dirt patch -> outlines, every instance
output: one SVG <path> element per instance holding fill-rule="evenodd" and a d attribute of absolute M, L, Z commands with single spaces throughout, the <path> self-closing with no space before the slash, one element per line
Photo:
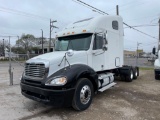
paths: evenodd
<path fill-rule="evenodd" d="M 51 119 L 58 120 L 113 120 L 160 120 L 160 113 L 159 115 L 160 108 L 160 81 L 154 80 L 154 74 L 153 70 L 141 70 L 138 79 L 133 81 L 134 82 L 129 83 L 122 81 L 117 80 L 117 85 L 114 87 L 102 93 L 95 94 L 93 101 L 91 105 L 86 111 L 78 112 L 71 108 L 56 108 L 36 102 L 26 98 L 21 95 L 20 86 L 15 86 L 11 87 L 6 85 L 5 89 L 0 88 L 0 95 L 1 99 L 0 104 L 1 105 L 0 112 L 1 119 L 15 120 L 19 119 L 20 120 L 53 120 Z M 7 84 L 0 84 L 0 86 L 4 86 Z"/>

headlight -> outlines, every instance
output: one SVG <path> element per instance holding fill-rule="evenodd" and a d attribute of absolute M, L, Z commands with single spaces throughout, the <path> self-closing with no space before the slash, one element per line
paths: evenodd
<path fill-rule="evenodd" d="M 50 86 L 62 86 L 66 84 L 67 82 L 67 78 L 65 77 L 56 77 L 58 78 L 53 78 L 49 80 L 45 83 L 45 85 Z"/>

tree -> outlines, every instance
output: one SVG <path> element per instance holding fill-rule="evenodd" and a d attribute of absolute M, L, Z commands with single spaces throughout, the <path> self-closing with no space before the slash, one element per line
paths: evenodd
<path fill-rule="evenodd" d="M 3 39 L 1 40 L 0 41 L 0 56 L 4 55 L 4 49 L 7 48 L 9 49 L 9 44 L 7 40 Z"/>
<path fill-rule="evenodd" d="M 27 51 L 31 51 L 31 48 L 36 45 L 35 40 L 35 39 L 34 35 L 28 34 L 27 35 L 23 34 L 22 35 L 20 39 L 16 41 L 16 46 L 18 46 L 18 48 L 21 48 L 16 50 L 20 51 L 19 50 L 21 49 L 24 53 L 25 50 L 25 53 L 27 53 Z M 22 49 L 24 48 L 24 51 Z M 17 52 L 19 53 L 21 52 Z"/>
<path fill-rule="evenodd" d="M 23 34 L 22 35 L 20 39 L 16 41 L 16 45 L 24 47 L 29 46 L 29 43 L 35 41 L 35 39 L 34 35 L 28 34 L 27 35 Z"/>
<path fill-rule="evenodd" d="M 27 35 L 23 34 L 22 35 L 19 40 L 16 41 L 16 46 L 21 48 L 21 49 L 24 53 L 24 51 L 22 49 L 23 47 L 25 51 L 25 55 L 26 54 L 28 50 L 31 54 L 32 51 L 35 51 L 37 54 L 36 50 L 37 52 L 39 50 L 38 45 L 42 44 L 42 37 L 37 38 L 36 39 L 34 35 L 30 34 L 25 34 Z M 47 42 L 47 39 L 45 38 L 43 38 L 43 44 Z M 14 47 L 14 50 L 18 51 L 21 50 L 19 49 L 15 49 Z M 17 52 L 19 53 L 21 52 Z"/>
<path fill-rule="evenodd" d="M 26 50 L 22 47 L 12 47 L 12 50 L 11 51 L 15 53 L 22 54 L 26 54 Z"/>

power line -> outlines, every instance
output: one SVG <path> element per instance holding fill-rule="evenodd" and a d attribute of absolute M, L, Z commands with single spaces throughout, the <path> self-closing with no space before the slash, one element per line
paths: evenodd
<path fill-rule="evenodd" d="M 150 47 L 150 45 L 158 44 L 156 43 L 158 42 L 154 42 L 149 44 L 143 44 L 143 43 L 139 46 L 142 47 L 144 48 L 145 47 Z M 134 46 L 136 47 L 128 47 L 126 48 L 125 46 L 125 49 L 136 49 L 138 47 Z"/>
<path fill-rule="evenodd" d="M 13 9 L 8 8 L 0 7 L 0 11 L 10 13 L 19 15 L 27 17 L 37 18 L 42 20 L 46 20 L 49 21 L 49 18 L 44 17 L 37 15 L 25 12 Z"/>
<path fill-rule="evenodd" d="M 140 5 L 146 4 L 148 2 L 145 2 L 138 4 L 133 7 L 136 7 Z M 125 9 L 125 13 L 127 9 L 130 9 L 130 7 L 122 9 L 121 8 L 122 13 Z"/>
<path fill-rule="evenodd" d="M 0 37 L 18 37 L 18 35 L 16 36 L 6 36 L 0 35 Z"/>
<path fill-rule="evenodd" d="M 147 36 L 155 39 L 157 40 L 159 39 L 146 33 L 135 28 L 131 26 L 124 22 L 123 23 L 123 24 L 129 27 L 130 28 L 131 28 L 136 31 Z M 92 6 L 80 0 L 76 0 L 79 2 L 95 10 L 96 11 L 102 12 L 103 13 L 109 15 L 109 14 L 101 10 L 99 10 L 99 9 Z M 76 2 L 73 0 L 72 0 L 72 1 Z"/>
<path fill-rule="evenodd" d="M 124 4 L 120 5 L 120 7 L 128 6 L 126 5 L 136 2 L 134 1 Z M 114 8 L 108 10 L 106 11 L 111 11 L 116 9 L 115 6 Z"/>
<path fill-rule="evenodd" d="M 81 5 L 86 7 L 90 9 L 90 7 L 78 2 L 79 1 L 73 0 L 71 0 L 79 4 L 81 4 Z M 96 11 L 92 9 L 92 11 L 97 12 L 100 14 L 105 15 L 103 13 Z"/>
<path fill-rule="evenodd" d="M 156 25 L 145 24 L 143 25 L 131 26 L 135 28 L 136 27 L 145 27 L 156 26 L 160 26 L 158 24 Z M 124 28 L 128 28 L 130 27 L 126 27 Z"/>
<path fill-rule="evenodd" d="M 134 28 L 135 27 L 129 27 L 136 31 L 138 31 L 138 32 L 143 34 L 154 39 L 158 40 L 159 39 L 146 33 Z"/>
<path fill-rule="evenodd" d="M 4 34 L 4 32 L 0 32 L 2 34 L 14 35 L 16 36 L 16 34 L 8 33 L 5 32 Z"/>
<path fill-rule="evenodd" d="M 49 21 L 50 19 L 46 17 L 41 16 L 30 13 L 24 12 L 22 11 L 9 8 L 1 7 L 0 5 L 0 11 L 2 12 L 11 13 L 9 14 L 14 14 L 27 17 L 36 19 L 45 21 Z M 63 21 L 63 22 L 60 20 L 57 21 L 61 23 L 59 24 L 67 24 L 67 23 Z"/>
<path fill-rule="evenodd" d="M 157 44 L 158 40 L 157 42 L 153 42 L 145 44 L 146 43 L 143 43 L 139 46 L 144 47 L 149 47 L 154 44 Z M 135 46 L 136 47 L 132 47 L 134 46 L 128 48 L 129 49 L 136 49 L 138 47 Z M 132 41 L 136 42 L 138 41 L 130 40 L 124 38 L 124 40 L 128 41 Z"/>
<path fill-rule="evenodd" d="M 142 21 L 142 19 L 151 18 L 157 16 L 157 14 L 151 16 L 147 16 L 136 18 L 125 20 L 125 21 L 129 22 L 127 21 L 132 21 L 141 19 Z"/>
<path fill-rule="evenodd" d="M 22 11 L 10 8 L 5 8 L 7 7 L 0 6 L 0 11 L 2 12 L 11 13 L 9 14 L 14 14 L 27 17 L 40 19 L 41 20 L 49 21 L 50 19 L 50 18 L 38 15 L 35 14 Z M 58 20 L 58 22 L 61 21 L 60 22 L 64 24 L 64 23 L 67 24 L 69 23 L 67 22 L 68 23 L 64 22 L 65 21 Z M 59 16 L 59 17 L 63 17 L 59 15 L 60 14 L 54 13 L 55 14 Z"/>
<path fill-rule="evenodd" d="M 78 1 L 77 4 L 78 2 L 82 3 L 81 6 L 83 4 L 89 7 L 102 13 L 105 14 L 109 15 L 109 14 L 103 11 L 92 6 L 80 0 L 76 0 Z M 75 3 L 75 0 L 71 0 L 74 1 Z"/>

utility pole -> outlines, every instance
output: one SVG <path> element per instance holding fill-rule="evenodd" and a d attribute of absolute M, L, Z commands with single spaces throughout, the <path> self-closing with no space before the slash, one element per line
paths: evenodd
<path fill-rule="evenodd" d="M 19 46 L 19 36 L 17 36 L 18 40 L 18 49 L 17 54 L 19 54 L 19 49 L 20 51 Z"/>
<path fill-rule="evenodd" d="M 41 28 L 42 34 L 42 54 L 44 54 L 43 43 L 43 30 Z"/>
<path fill-rule="evenodd" d="M 136 66 L 138 66 L 138 59 L 139 55 L 138 50 L 139 45 L 143 43 L 138 43 L 137 41 L 137 53 L 136 62 Z"/>
<path fill-rule="evenodd" d="M 158 52 L 160 49 L 160 18 L 159 20 L 159 35 L 158 48 Z"/>
<path fill-rule="evenodd" d="M 5 56 L 5 51 L 4 48 L 5 50 L 4 40 L 3 38 L 3 56 Z"/>
<path fill-rule="evenodd" d="M 19 36 L 17 36 L 18 40 L 18 49 L 19 47 Z"/>
<path fill-rule="evenodd" d="M 13 85 L 13 73 L 11 69 L 11 48 L 10 39 L 10 35 L 9 37 L 9 69 L 10 81 L 10 86 Z"/>
<path fill-rule="evenodd" d="M 119 7 L 120 6 L 116 5 L 116 12 L 118 16 L 119 14 Z"/>
<path fill-rule="evenodd" d="M 50 34 L 49 47 L 49 52 L 51 52 L 50 47 L 51 49 L 51 35 L 53 28 L 59 28 L 55 26 L 54 27 L 53 23 L 58 21 L 54 20 L 56 21 L 52 21 L 50 18 Z"/>

